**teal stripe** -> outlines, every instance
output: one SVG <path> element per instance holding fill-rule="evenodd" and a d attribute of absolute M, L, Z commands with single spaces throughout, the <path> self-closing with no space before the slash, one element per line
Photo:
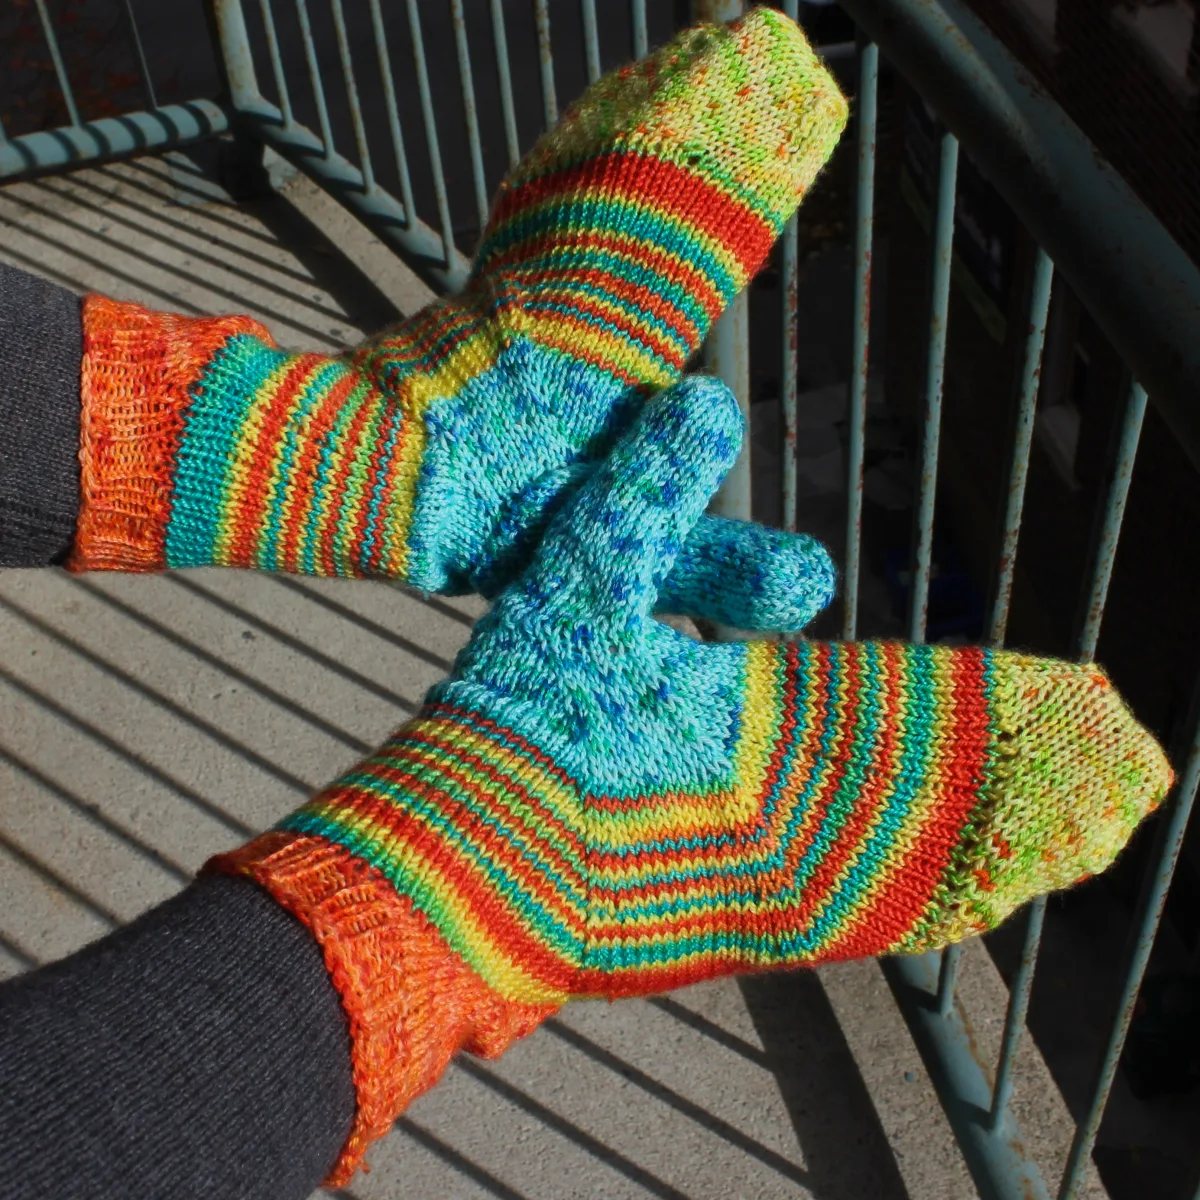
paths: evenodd
<path fill-rule="evenodd" d="M 230 339 L 211 361 L 191 391 L 191 402 L 186 413 L 173 479 L 171 511 L 165 538 L 165 557 L 168 568 L 210 565 L 214 560 L 216 543 L 224 518 L 223 500 L 250 409 L 271 375 L 287 362 L 288 353 L 273 349 L 249 334 L 239 334 Z"/>
<path fill-rule="evenodd" d="M 542 942 L 560 954 L 579 956 L 583 943 L 528 893 L 521 878 L 514 878 L 467 838 L 455 820 L 447 816 L 439 807 L 404 786 L 361 771 L 342 778 L 340 785 L 361 789 L 396 804 L 443 843 L 451 847 L 484 878 L 500 900 Z M 440 907 L 445 903 L 403 859 L 397 860 L 367 832 L 322 816 L 311 808 L 303 808 L 287 816 L 278 828 L 320 837 L 340 845 L 384 874 L 400 893 L 417 899 L 418 891 Z M 537 857 L 536 835 L 520 837 L 502 827 L 450 779 L 438 773 L 436 786 L 465 808 L 475 824 L 484 824 L 504 836 L 538 874 L 554 884 L 558 895 L 584 918 L 587 914 L 587 891 L 582 881 L 568 880 Z"/>
<path fill-rule="evenodd" d="M 512 246 L 538 236 L 546 237 L 551 246 L 562 239 L 566 227 L 576 234 L 618 232 L 622 235 L 643 240 L 656 250 L 679 257 L 708 277 L 718 293 L 728 299 L 740 290 L 734 278 L 697 236 L 687 232 L 676 219 L 659 215 L 636 203 L 589 196 L 565 200 L 516 214 L 493 231 L 479 251 L 473 279 L 487 274 L 489 259 L 502 254 Z M 526 271 L 525 261 L 519 261 L 500 269 L 504 271 Z M 661 276 L 654 273 L 653 287 Z M 537 247 L 531 247 L 531 253 L 539 252 Z"/>
<path fill-rule="evenodd" d="M 626 315 L 635 327 L 644 327 L 657 333 L 662 340 L 673 346 L 681 359 L 686 359 L 693 348 L 680 332 L 670 326 L 664 321 L 633 303 L 598 285 L 563 280 L 562 285 L 554 287 L 560 298 L 557 304 L 570 305 L 573 296 L 589 297 Z M 622 331 L 625 338 L 636 342 L 648 352 L 661 358 L 661 351 L 644 342 L 637 332 Z M 578 311 L 579 319 L 590 323 L 596 320 L 596 314 L 582 305 Z"/>
<path fill-rule="evenodd" d="M 895 837 L 919 792 L 923 791 L 930 781 L 929 760 L 932 750 L 932 731 L 936 714 L 933 702 L 937 675 L 933 663 L 933 652 L 923 646 L 904 656 L 907 679 L 899 682 L 906 695 L 906 720 L 899 725 L 904 735 L 897 781 L 880 823 L 849 869 L 847 880 L 837 892 L 821 917 L 810 926 L 809 934 L 815 947 L 829 940 L 836 928 L 875 880 L 884 860 L 893 847 Z M 871 645 L 871 653 L 878 658 L 881 648 Z"/>
<path fill-rule="evenodd" d="M 669 277 L 655 274 L 652 281 L 652 296 L 666 301 L 703 334 L 710 324 L 709 314 L 694 292 Z M 588 269 L 602 271 L 630 287 L 646 290 L 648 272 L 645 263 L 638 260 L 634 251 L 632 260 L 615 252 L 588 248 Z M 534 276 L 541 272 L 554 276 L 554 283 L 569 282 L 569 276 L 564 276 L 557 260 L 562 252 L 550 247 L 547 252 L 522 262 L 522 269 L 527 270 Z M 603 297 L 641 316 L 643 310 L 634 302 L 622 299 L 597 284 L 581 283 L 571 285 Z M 678 340 L 681 334 L 660 326 L 670 336 Z M 645 319 L 658 320 L 647 314 Z"/>

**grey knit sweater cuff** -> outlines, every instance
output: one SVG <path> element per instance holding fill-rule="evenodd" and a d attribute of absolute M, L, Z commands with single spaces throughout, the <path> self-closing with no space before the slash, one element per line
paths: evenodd
<path fill-rule="evenodd" d="M 64 559 L 74 537 L 79 501 L 80 378 L 82 355 L 82 318 L 79 298 L 65 289 L 0 263 L 0 567 L 46 566 Z"/>

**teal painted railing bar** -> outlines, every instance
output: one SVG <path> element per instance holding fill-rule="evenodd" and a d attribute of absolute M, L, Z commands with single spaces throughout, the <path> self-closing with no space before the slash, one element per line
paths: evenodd
<path fill-rule="evenodd" d="M 931 306 L 921 430 L 920 459 L 915 517 L 916 543 L 910 589 L 909 639 L 915 643 L 925 640 L 936 492 L 952 261 L 959 141 L 949 132 L 941 136 L 937 195 L 933 234 Z"/>
<path fill-rule="evenodd" d="M 549 8 L 548 0 L 535 0 L 535 14 L 545 129 L 550 129 L 558 119 L 558 106 L 554 70 Z"/>
<path fill-rule="evenodd" d="M 977 1036 L 956 1006 L 941 1014 L 937 1000 L 939 957 L 936 953 L 917 956 L 898 956 L 881 960 L 883 971 L 944 1108 L 952 1130 L 976 1184 L 981 1200 L 1050 1200 L 1047 1190 L 1035 1164 L 1028 1159 L 1021 1134 L 1011 1118 L 993 1129 L 989 1117 L 991 1086 L 975 1055 Z"/>
<path fill-rule="evenodd" d="M 361 106 L 346 26 L 342 0 L 330 0 L 340 64 L 347 98 L 350 109 L 357 154 L 366 192 L 374 190 L 375 182 L 371 153 Z"/>
<path fill-rule="evenodd" d="M 260 0 L 260 9 L 274 81 L 284 124 L 291 127 L 294 120 L 290 94 L 279 45 L 277 28 L 270 0 Z"/>
<path fill-rule="evenodd" d="M 369 10 L 376 53 L 377 65 L 384 94 L 385 111 L 394 160 L 398 173 L 404 217 L 406 222 L 416 220 L 410 171 L 400 118 L 388 45 L 379 0 L 369 0 Z"/>
<path fill-rule="evenodd" d="M 59 86 L 71 125 L 78 126 L 82 123 L 54 29 L 45 0 L 35 0 L 37 10 L 44 37 L 46 41 Z"/>
<path fill-rule="evenodd" d="M 484 170 L 473 73 L 470 57 L 463 0 L 451 0 L 451 11 L 469 151 L 471 159 L 472 181 L 478 222 L 481 232 L 486 225 L 488 213 L 488 193 Z"/>
<path fill-rule="evenodd" d="M 126 21 L 147 108 L 152 111 L 159 107 L 158 101 L 136 18 L 133 9 L 132 0 L 124 0 L 123 5 Z"/>
<path fill-rule="evenodd" d="M 227 112 L 211 101 L 199 100 L 183 104 L 166 106 L 152 113 L 137 112 L 46 132 L 31 133 L 0 143 L 0 181 L 8 182 L 194 143 L 228 131 L 231 124 Z"/>
<path fill-rule="evenodd" d="M 780 371 L 782 437 L 782 527 L 789 531 L 797 530 L 797 450 L 798 334 L 797 325 L 799 266 L 798 257 L 799 233 L 797 213 L 785 225 L 780 244 L 781 343 L 782 347 Z M 794 20 L 798 19 L 799 0 L 784 0 L 783 11 Z"/>
<path fill-rule="evenodd" d="M 1108 491 L 1090 584 L 1084 595 L 1082 620 L 1077 642 L 1077 655 L 1082 662 L 1094 659 L 1117 551 L 1123 518 L 1133 474 L 1147 403 L 1147 392 L 1136 381 L 1130 388 L 1124 412 L 1114 474 Z"/>
<path fill-rule="evenodd" d="M 505 142 L 509 168 L 515 167 L 519 160 L 519 143 L 515 117 L 515 110 L 506 31 L 503 10 L 503 0 L 490 0 L 490 9 L 505 137 Z"/>
<path fill-rule="evenodd" d="M 1022 520 L 1054 268 L 1051 258 L 1039 247 L 1033 273 L 1007 496 L 995 594 L 988 633 L 989 643 L 1002 646 L 1006 635 L 1020 531 Z M 1046 909 L 1045 897 L 1034 900 L 1028 907 L 1018 969 L 1011 984 L 989 1115 L 992 1130 L 998 1129 L 1005 1119 L 1013 1088 L 1015 1059 L 1026 1022 Z"/>
<path fill-rule="evenodd" d="M 335 152 L 333 136 L 325 92 L 310 21 L 307 0 L 293 0 L 300 31 L 305 62 L 317 113 L 320 139 L 326 158 Z"/>
<path fill-rule="evenodd" d="M 443 262 L 447 264 L 453 262 L 455 247 L 442 155 L 429 79 L 421 21 L 416 0 L 407 0 L 406 7 L 411 40 L 413 61 L 417 82 L 424 130 L 428 149 L 428 155 L 443 246 Z"/>
<path fill-rule="evenodd" d="M 859 82 L 855 110 L 858 127 L 856 200 L 854 247 L 854 286 L 853 333 L 847 440 L 847 504 L 843 582 L 843 639 L 856 639 L 861 562 L 864 449 L 869 380 L 870 335 L 879 59 L 878 46 L 868 42 L 859 52 Z"/>
<path fill-rule="evenodd" d="M 589 85 L 599 79 L 601 72 L 596 5 L 595 0 L 580 0 L 581 16 L 584 34 L 586 68 Z"/>
<path fill-rule="evenodd" d="M 645 0 L 631 0 L 632 38 L 632 51 L 635 58 L 644 57 L 648 51 L 648 35 Z"/>
<path fill-rule="evenodd" d="M 987 638 L 994 645 L 1003 645 L 1009 615 L 1019 535 L 1023 514 L 1030 455 L 1037 405 L 1042 359 L 1054 271 L 1053 261 L 1040 247 L 1035 264 L 1029 305 L 1022 371 L 1013 439 L 1013 446 L 995 594 Z"/>
<path fill-rule="evenodd" d="M 786 225 L 781 238 L 780 279 L 782 293 L 781 330 L 782 351 L 780 369 L 781 413 L 783 437 L 782 442 L 782 527 L 790 532 L 797 529 L 797 421 L 798 360 L 797 345 L 798 234 L 797 217 L 792 217 Z"/>
<path fill-rule="evenodd" d="M 926 635 L 929 585 L 932 568 L 932 553 L 945 362 L 952 266 L 959 143 L 952 133 L 941 134 L 937 197 L 933 231 L 933 254 L 929 336 L 922 417 L 917 501 L 915 508 L 915 545 L 910 587 L 909 640 L 923 643 Z M 937 1010 L 942 1017 L 950 1015 L 962 948 L 954 944 L 941 953 L 936 1000 Z"/>
<path fill-rule="evenodd" d="M 998 1131 L 1006 1119 L 1013 1091 L 1015 1059 L 1025 1027 L 1046 911 L 1046 897 L 1039 897 L 1027 907 L 1026 923 L 1018 969 L 1012 982 L 991 1100 L 989 1116 L 989 1130 Z"/>

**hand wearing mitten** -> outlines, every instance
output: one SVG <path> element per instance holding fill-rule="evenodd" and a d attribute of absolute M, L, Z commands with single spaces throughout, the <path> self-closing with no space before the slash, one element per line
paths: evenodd
<path fill-rule="evenodd" d="M 187 318 L 93 296 L 84 309 L 83 504 L 71 566 L 77 569 L 149 570 L 205 565 L 400 579 L 426 591 L 495 593 L 519 571 L 562 498 L 603 455 L 649 394 L 675 381 L 717 317 L 754 274 L 836 144 L 846 118 L 846 101 L 798 28 L 779 12 L 763 8 L 730 25 L 693 28 L 647 59 L 598 81 L 501 185 L 468 287 L 346 355 L 294 354 L 277 349 L 266 330 L 248 317 Z M 815 540 L 712 517 L 698 522 L 662 595 L 665 606 L 747 629 L 802 627 L 833 595 L 834 573 L 827 553 Z"/>
<path fill-rule="evenodd" d="M 530 566 L 478 624 L 450 679 L 430 692 L 422 712 L 374 754 L 266 835 L 211 865 L 258 881 L 317 937 L 350 1021 L 359 1115 L 333 1181 L 345 1181 L 366 1146 L 463 1046 L 495 1054 L 571 997 L 642 995 L 727 973 L 935 948 L 995 926 L 1026 900 L 1104 870 L 1173 782 L 1157 742 L 1138 725 L 1100 669 L 986 649 L 888 644 L 700 644 L 653 620 L 656 593 L 741 443 L 741 419 L 729 391 L 712 379 L 690 378 L 650 401 L 624 438 L 556 516 Z"/>

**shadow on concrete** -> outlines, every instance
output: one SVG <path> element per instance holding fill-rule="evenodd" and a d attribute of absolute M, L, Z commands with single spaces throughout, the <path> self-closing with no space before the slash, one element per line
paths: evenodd
<path fill-rule="evenodd" d="M 896 1200 L 907 1200 L 907 1191 L 856 1064 L 815 972 L 761 974 L 740 979 L 738 986 L 762 1044 L 765 1059 L 774 1074 L 804 1155 L 807 1187 L 816 1200 Z M 869 1192 L 863 1192 L 860 1172 L 863 1162 L 871 1162 L 873 1176 Z"/>

